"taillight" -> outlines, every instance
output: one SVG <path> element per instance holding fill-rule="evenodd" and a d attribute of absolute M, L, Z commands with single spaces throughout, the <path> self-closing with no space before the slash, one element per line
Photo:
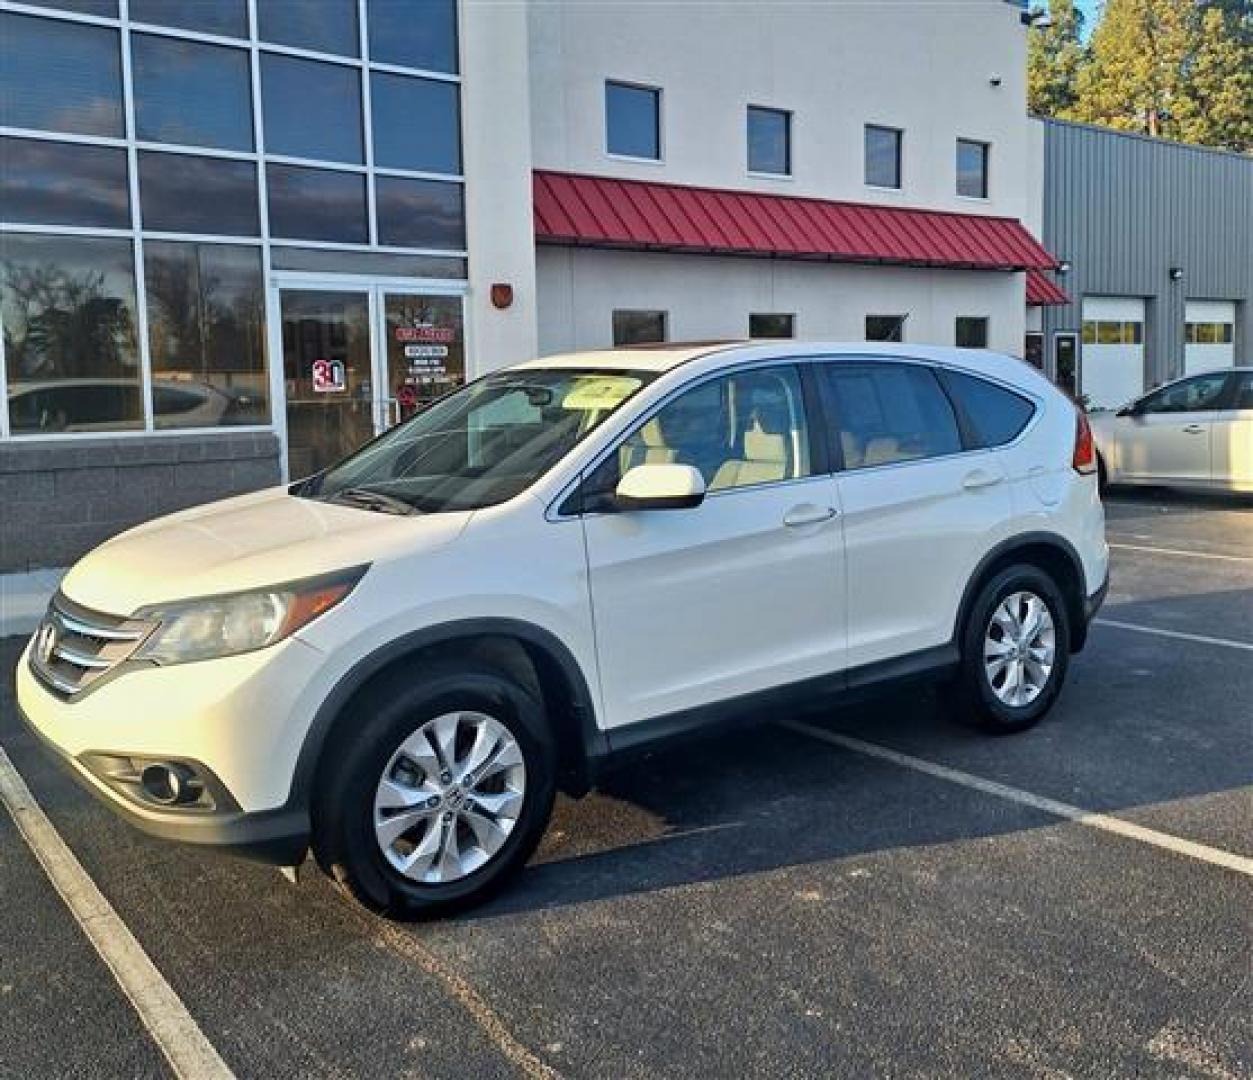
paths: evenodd
<path fill-rule="evenodd" d="M 1097 455 L 1091 428 L 1086 414 L 1081 409 L 1077 409 L 1077 423 L 1075 443 L 1072 459 L 1072 466 L 1076 472 L 1085 475 L 1091 474 L 1097 471 Z"/>

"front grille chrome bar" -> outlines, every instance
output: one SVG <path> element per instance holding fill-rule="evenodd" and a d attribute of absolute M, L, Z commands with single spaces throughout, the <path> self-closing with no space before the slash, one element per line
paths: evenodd
<path fill-rule="evenodd" d="M 58 593 L 53 599 L 34 637 L 30 657 L 31 670 L 38 679 L 51 689 L 67 698 L 77 695 L 132 656 L 153 629 L 153 624 L 138 620 L 104 614 L 85 609 Z"/>

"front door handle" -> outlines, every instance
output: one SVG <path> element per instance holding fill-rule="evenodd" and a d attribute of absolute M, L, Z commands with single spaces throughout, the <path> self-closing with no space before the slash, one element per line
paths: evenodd
<path fill-rule="evenodd" d="M 1189 424 L 1182 429 L 1185 433 L 1192 434 L 1200 434 L 1204 433 L 1205 429 L 1202 425 L 1196 424 Z"/>
<path fill-rule="evenodd" d="M 967 490 L 974 490 L 993 486 L 1003 481 L 1004 476 L 981 469 L 977 469 L 966 475 L 962 483 L 963 487 Z"/>
<path fill-rule="evenodd" d="M 820 506 L 813 504 L 802 504 L 794 507 L 786 513 L 783 519 L 783 524 L 788 527 L 798 527 L 817 524 L 827 521 L 835 517 L 837 512 L 835 508 L 828 506 Z"/>

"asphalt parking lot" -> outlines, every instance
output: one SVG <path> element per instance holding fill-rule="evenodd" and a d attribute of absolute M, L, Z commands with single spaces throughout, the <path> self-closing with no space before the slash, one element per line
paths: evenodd
<path fill-rule="evenodd" d="M 1053 714 L 1027 735 L 990 740 L 947 722 L 933 693 L 916 691 L 813 717 L 764 717 L 762 725 L 636 762 L 583 802 L 562 802 L 536 863 L 494 904 L 452 922 L 397 927 L 358 913 L 314 870 L 291 886 L 273 869 L 169 846 L 132 832 L 81 792 L 17 726 L 9 675 L 0 697 L 0 743 L 63 839 L 229 1068 L 241 1077 L 776 1076 L 1236 1077 L 1253 1075 L 1253 880 L 1244 861 L 1253 856 L 1253 506 L 1149 493 L 1114 497 L 1107 508 L 1114 574 L 1107 604 Z M 6 813 L 0 811 L 0 1077 L 168 1075 L 170 1067 Z M 0 665 L 12 671 L 21 642 L 0 641 Z"/>

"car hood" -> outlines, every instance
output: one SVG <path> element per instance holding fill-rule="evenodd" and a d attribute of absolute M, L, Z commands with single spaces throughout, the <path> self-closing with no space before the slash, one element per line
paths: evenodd
<path fill-rule="evenodd" d="M 292 496 L 282 487 L 213 503 L 146 523 L 111 539 L 80 560 L 63 580 L 62 590 L 69 599 L 88 608 L 116 615 L 129 615 L 147 605 L 272 585 L 444 546 L 459 536 L 472 515 L 468 512 L 398 516 Z"/>

